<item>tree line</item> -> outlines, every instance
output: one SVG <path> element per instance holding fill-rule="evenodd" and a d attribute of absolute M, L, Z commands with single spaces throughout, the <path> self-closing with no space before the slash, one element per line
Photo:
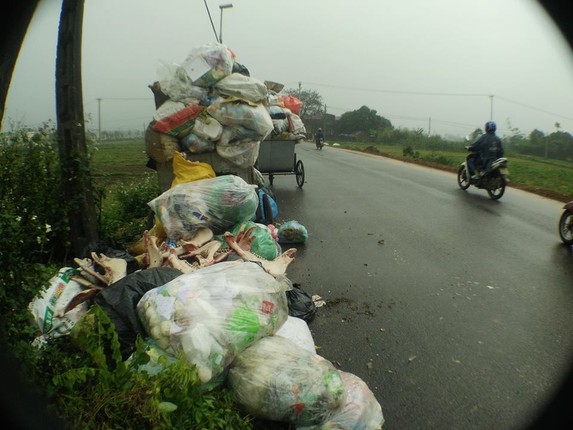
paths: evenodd
<path fill-rule="evenodd" d="M 422 145 L 424 145 L 423 130 L 397 130 L 388 119 L 382 116 L 375 110 L 363 105 L 359 109 L 343 113 L 337 121 L 333 115 L 326 114 L 326 107 L 320 94 L 314 90 L 289 89 L 286 91 L 302 100 L 303 106 L 300 115 L 311 138 L 319 127 L 325 131 L 327 137 L 343 140 L 353 140 L 367 142 L 374 142 L 390 144 L 394 143 L 399 144 L 405 140 L 413 140 Z M 573 161 L 573 135 L 567 132 L 561 131 L 559 123 L 555 123 L 556 131 L 548 134 L 536 129 L 526 136 L 518 129 L 510 126 L 511 134 L 503 138 L 505 146 L 511 153 L 569 161 Z M 483 133 L 483 129 L 477 128 L 469 135 L 471 142 Z M 429 141 L 435 142 L 438 136 L 427 136 Z"/>

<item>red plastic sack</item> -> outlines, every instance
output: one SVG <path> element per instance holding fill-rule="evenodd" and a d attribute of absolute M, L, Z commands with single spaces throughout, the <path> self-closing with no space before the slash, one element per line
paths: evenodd
<path fill-rule="evenodd" d="M 281 100 L 286 108 L 288 108 L 292 112 L 298 115 L 302 107 L 302 101 L 295 97 L 291 95 L 281 96 Z"/>
<path fill-rule="evenodd" d="M 184 108 L 164 118 L 155 121 L 151 126 L 153 130 L 181 138 L 188 134 L 192 129 L 194 125 L 196 117 L 200 114 L 204 107 L 200 105 L 189 105 Z"/>

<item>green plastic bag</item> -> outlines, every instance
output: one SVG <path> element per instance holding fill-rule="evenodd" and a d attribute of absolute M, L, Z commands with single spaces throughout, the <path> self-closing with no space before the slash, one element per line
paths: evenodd
<path fill-rule="evenodd" d="M 236 224 L 232 230 L 232 234 L 236 236 L 242 225 L 244 231 L 253 226 L 255 227 L 251 234 L 254 236 L 251 249 L 251 252 L 267 260 L 273 260 L 279 256 L 282 251 L 280 245 L 272 236 L 271 232 L 267 226 L 250 221 Z"/>
<path fill-rule="evenodd" d="M 286 221 L 286 222 L 279 226 L 278 231 L 278 241 L 280 244 L 284 244 L 305 243 L 308 238 L 308 233 L 306 228 L 296 220 Z"/>

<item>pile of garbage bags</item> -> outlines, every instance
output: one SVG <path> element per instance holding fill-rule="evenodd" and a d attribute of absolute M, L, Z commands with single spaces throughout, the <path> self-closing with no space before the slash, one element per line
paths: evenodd
<path fill-rule="evenodd" d="M 261 141 L 266 139 L 287 140 L 299 140 L 305 138 L 306 129 L 299 115 L 303 103 L 293 95 L 283 92 L 283 85 L 269 81 L 263 82 L 251 76 L 247 68 L 237 62 L 235 53 L 221 43 L 210 43 L 192 49 L 180 64 L 160 63 L 158 80 L 150 87 L 155 94 L 156 110 L 146 132 L 147 155 L 153 160 L 162 163 L 172 159 L 174 152 L 179 151 L 189 154 L 215 153 L 238 168 L 248 168 L 255 165 Z"/>
<path fill-rule="evenodd" d="M 287 266 L 294 260 L 295 247 L 283 253 L 280 244 L 304 243 L 309 238 L 305 226 L 293 220 L 276 227 L 255 222 L 255 215 L 261 201 L 255 187 L 236 175 L 217 176 L 210 165 L 193 165 L 193 174 L 177 174 L 177 182 L 148 204 L 155 216 L 156 223 L 128 252 L 112 257 L 92 252 L 92 258 L 74 259 L 79 268 L 63 267 L 28 305 L 41 334 L 34 342 L 40 347 L 53 338 L 69 335 L 74 326 L 95 303 L 102 308 L 116 328 L 123 357 L 129 361 L 138 337 L 145 340 L 150 361 L 138 370 L 155 374 L 180 358 L 194 366 L 205 389 L 228 386 L 242 410 L 259 419 L 289 423 L 301 429 L 380 429 L 384 422 L 381 406 L 367 386 L 358 376 L 340 370 L 318 354 L 308 325 L 317 311 L 313 298 L 287 276 Z M 214 151 L 236 165 L 250 165 L 256 157 L 259 142 L 269 136 L 297 135 L 305 130 L 297 115 L 301 105 L 295 97 L 280 94 L 280 85 L 251 79 L 229 49 L 222 44 L 210 44 L 195 49 L 181 65 L 166 67 L 167 73 L 159 83 L 163 99 L 148 130 L 154 137 L 151 153 L 159 153 L 158 160 L 175 160 L 178 166 L 186 164 L 180 157 L 182 147 L 188 152 Z"/>
<path fill-rule="evenodd" d="M 196 367 L 200 379 L 207 390 L 226 384 L 243 410 L 258 419 L 289 423 L 301 429 L 380 429 L 384 421 L 381 407 L 365 383 L 357 376 L 338 369 L 329 361 L 317 354 L 308 324 L 314 316 L 314 312 L 301 313 L 301 292 L 286 276 L 272 277 L 258 264 L 237 259 L 215 264 L 186 274 L 172 268 L 152 268 L 133 272 L 102 290 L 94 300 L 107 314 L 116 327 L 123 352 L 132 350 L 138 335 L 146 340 L 150 362 L 138 370 L 152 374 L 160 371 L 180 357 Z M 52 336 L 66 336 L 90 307 L 85 303 L 67 316 L 60 314 L 78 285 L 70 285 L 69 278 L 77 269 L 63 268 L 47 287 L 29 305 L 36 316 L 47 316 L 37 323 L 45 330 L 49 330 L 47 322 L 53 323 L 53 330 L 44 336 L 45 341 Z M 298 290 L 296 295 L 286 294 Z"/>

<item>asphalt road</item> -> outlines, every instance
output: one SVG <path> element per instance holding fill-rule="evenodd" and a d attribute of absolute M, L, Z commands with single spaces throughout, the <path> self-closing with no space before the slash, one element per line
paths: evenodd
<path fill-rule="evenodd" d="M 326 302 L 309 325 L 320 354 L 344 370 L 362 378 L 380 401 L 386 421 L 383 429 L 524 429 L 552 397 L 573 361 L 573 257 L 571 249 L 561 245 L 556 229 L 562 203 L 509 188 L 499 202 L 490 199 L 485 191 L 474 188 L 459 190 L 454 174 L 384 158 L 327 147 L 318 152 L 310 142 L 296 145 L 297 156 L 304 164 L 307 179 L 302 189 L 297 188 L 295 175 L 275 176 L 273 186 L 280 213 L 276 223 L 293 219 L 305 225 L 310 235 L 306 244 L 298 247 L 297 259 L 287 270 L 288 277 L 309 293 L 320 295 Z"/>

